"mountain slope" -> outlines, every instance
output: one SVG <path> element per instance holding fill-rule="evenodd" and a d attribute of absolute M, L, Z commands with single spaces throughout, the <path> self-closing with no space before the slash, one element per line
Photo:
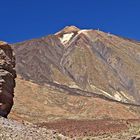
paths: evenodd
<path fill-rule="evenodd" d="M 29 80 L 38 84 L 43 85 L 48 84 L 52 85 L 56 85 L 60 87 L 65 86 L 69 89 L 73 88 L 75 89 L 79 89 L 85 93 L 85 96 L 93 96 L 96 92 L 96 94 L 100 94 L 108 98 L 125 103 L 130 103 L 140 105 L 140 43 L 136 41 L 131 40 L 96 30 L 81 30 L 76 27 L 72 26 L 68 26 L 54 35 L 49 35 L 49 36 L 31 40 L 15 44 L 12 45 L 16 56 L 16 68 L 17 72 L 20 76 L 26 80 Z"/>
<path fill-rule="evenodd" d="M 72 92 L 68 92 L 63 89 L 48 85 L 39 85 L 30 81 L 27 81 L 18 76 L 16 79 L 17 86 L 16 84 L 14 103 L 15 103 L 9 116 L 10 118 L 18 121 L 19 122 L 29 122 L 34 123 L 40 127 L 36 129 L 42 130 L 41 127 L 46 127 L 45 132 L 49 129 L 54 130 L 59 133 L 63 134 L 64 136 L 71 137 L 70 139 L 98 139 L 96 140 L 103 139 L 107 139 L 109 140 L 113 138 L 116 139 L 125 140 L 131 139 L 132 136 L 139 136 L 140 108 L 132 105 L 128 105 L 110 101 L 99 98 L 81 96 L 77 95 Z M 59 136 L 57 133 L 52 133 L 49 137 L 53 136 L 54 139 L 57 139 L 57 137 L 62 137 L 62 135 Z M 42 131 L 37 133 L 41 140 L 42 138 Z M 35 139 L 33 134 L 31 137 Z M 19 137 L 21 136 L 19 130 Z M 30 127 L 28 131 L 30 133 Z M 8 133 L 10 131 L 5 131 Z M 50 133 L 47 133 L 48 136 Z M 21 133 L 25 131 L 21 131 Z M 15 133 L 11 133 L 14 135 Z"/>
<path fill-rule="evenodd" d="M 14 104 L 11 114 L 10 112 L 10 117 L 11 117 L 18 120 L 25 120 L 34 123 L 39 123 L 47 121 L 52 121 L 58 119 L 76 119 L 80 120 L 85 119 L 83 120 L 102 119 L 138 119 L 140 116 L 140 108 L 129 105 L 122 104 L 115 102 L 110 101 L 99 98 L 92 97 L 86 97 L 73 94 L 61 89 L 54 86 L 48 86 L 50 85 L 43 86 L 33 83 L 29 81 L 25 81 L 19 77 L 16 80 L 17 86 L 16 84 L 14 103 L 15 101 L 15 106 Z"/>

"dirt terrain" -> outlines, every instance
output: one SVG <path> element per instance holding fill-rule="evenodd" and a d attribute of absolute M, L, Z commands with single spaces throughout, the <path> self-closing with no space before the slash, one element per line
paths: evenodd
<path fill-rule="evenodd" d="M 88 119 L 92 120 L 97 119 L 139 119 L 140 115 L 140 108 L 136 106 L 128 105 L 110 101 L 99 98 L 89 97 L 82 96 L 69 94 L 69 93 L 64 90 L 61 90 L 50 86 L 46 84 L 45 86 L 41 86 L 37 84 L 30 81 L 26 81 L 22 79 L 19 77 L 17 77 L 16 82 L 17 84 L 15 90 L 14 105 L 10 114 L 9 117 L 15 119 L 20 119 L 35 123 L 54 120 L 61 119 L 79 119 L 77 120 L 84 119 Z"/>
<path fill-rule="evenodd" d="M 83 139 L 85 138 L 89 139 L 95 138 L 93 139 L 98 139 L 98 137 L 103 138 L 101 139 L 115 140 L 113 139 L 120 140 L 131 140 L 132 137 L 139 137 L 140 135 L 140 128 L 139 130 L 140 124 L 140 119 L 134 120 L 108 120 L 104 119 L 104 120 L 66 120 L 61 120 L 53 122 L 37 124 L 42 127 L 44 127 L 49 129 L 53 129 L 62 134 L 71 138 Z"/>
<path fill-rule="evenodd" d="M 1 118 L 0 119 L 0 139 L 3 140 L 30 140 L 28 139 L 35 140 L 139 140 L 140 136 L 140 120 L 96 120 L 92 121 L 90 120 L 61 120 L 53 122 L 37 124 L 35 125 L 26 121 L 17 121 L 9 119 Z"/>
<path fill-rule="evenodd" d="M 50 130 L 54 130 L 59 133 L 65 136 L 69 137 L 69 139 L 90 139 L 101 140 L 99 139 L 108 140 L 131 140 L 131 136 L 139 136 L 140 131 L 140 118 L 139 107 L 123 104 L 102 99 L 101 98 L 85 97 L 77 95 L 71 95 L 63 90 L 59 90 L 48 85 L 44 86 L 39 85 L 30 81 L 26 81 L 18 77 L 16 81 L 18 80 L 16 89 L 15 90 L 15 96 L 14 100 L 15 104 L 13 107 L 12 111 L 9 116 L 9 118 L 16 120 L 21 123 L 25 121 L 36 124 L 40 127 L 44 127 Z"/>

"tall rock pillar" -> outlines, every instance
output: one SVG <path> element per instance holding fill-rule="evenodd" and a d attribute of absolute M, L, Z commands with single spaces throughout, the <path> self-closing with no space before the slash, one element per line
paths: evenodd
<path fill-rule="evenodd" d="M 11 109 L 13 105 L 14 90 L 15 84 L 16 73 L 14 68 L 15 66 L 15 58 L 13 54 L 13 52 L 11 46 L 4 42 L 1 42 L 0 40 L 0 116 L 7 117 L 7 116 L 10 112 Z"/>

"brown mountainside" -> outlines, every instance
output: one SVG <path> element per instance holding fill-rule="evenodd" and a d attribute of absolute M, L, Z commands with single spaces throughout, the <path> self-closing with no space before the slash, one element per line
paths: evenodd
<path fill-rule="evenodd" d="M 15 101 L 10 117 L 22 122 L 26 121 L 37 124 L 40 127 L 45 127 L 48 129 L 54 129 L 58 132 L 66 136 L 73 138 L 78 137 L 82 138 L 86 136 L 88 140 L 90 136 L 100 136 L 94 139 L 114 139 L 127 140 L 134 136 L 138 137 L 139 133 L 140 107 L 140 42 L 124 38 L 97 30 L 81 30 L 74 26 L 68 26 L 55 34 L 40 38 L 18 43 L 12 45 L 16 58 L 16 69 L 18 76 L 16 79 L 16 85 L 14 103 Z"/>
<path fill-rule="evenodd" d="M 25 120 L 34 123 L 39 123 L 47 121 L 52 121 L 58 119 L 71 119 L 82 120 L 109 119 L 138 119 L 140 116 L 140 108 L 129 105 L 125 105 L 115 102 L 110 102 L 110 101 L 99 98 L 95 98 L 87 97 L 71 94 L 67 92 L 64 90 L 47 85 L 45 86 L 41 86 L 37 84 L 28 81 L 22 80 L 19 76 L 16 80 L 17 86 L 16 84 L 15 95 L 15 105 L 13 106 L 13 110 L 10 114 L 10 118 L 11 117 L 18 120 Z"/>
<path fill-rule="evenodd" d="M 72 26 L 68 26 L 54 35 L 49 35 L 49 36 L 14 44 L 12 46 L 16 55 L 16 69 L 18 74 L 24 79 L 42 85 L 49 84 L 60 88 L 64 88 L 69 91 L 74 90 L 78 91 L 78 95 L 87 96 L 101 95 L 102 97 L 111 99 L 125 103 L 140 105 L 140 44 L 139 42 L 127 39 L 97 30 L 81 30 L 76 27 Z"/>

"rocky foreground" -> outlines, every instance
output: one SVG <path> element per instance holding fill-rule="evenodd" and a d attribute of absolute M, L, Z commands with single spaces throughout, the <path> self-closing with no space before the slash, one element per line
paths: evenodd
<path fill-rule="evenodd" d="M 97 128 L 99 121 L 94 121 L 94 124 L 90 124 L 86 125 L 85 121 L 83 127 L 82 122 L 78 124 L 78 122 L 79 121 L 75 122 L 75 126 L 72 121 L 70 125 L 69 120 L 67 124 L 66 125 L 63 121 L 60 127 L 60 129 L 65 129 L 67 130 L 64 130 L 68 132 L 67 126 L 73 125 L 73 128 L 70 128 L 69 131 L 71 134 L 72 135 L 67 136 L 67 137 L 59 133 L 58 134 L 59 130 L 53 131 L 55 130 L 50 130 L 46 127 L 44 126 L 46 125 L 49 127 L 52 124 L 42 124 L 42 126 L 34 125 L 30 123 L 24 122 L 18 122 L 13 120 L 2 118 L 0 118 L 0 140 L 139 140 L 140 138 L 140 125 L 138 124 L 138 120 L 132 120 L 127 122 L 127 126 L 125 121 L 120 124 L 120 121 L 114 123 L 113 121 L 108 123 L 106 122 L 108 121 L 100 121 L 100 124 Z M 85 135 L 77 135 L 80 133 L 76 133 L 81 130 L 84 131 L 89 131 Z M 98 135 L 94 135 L 90 133 L 97 133 L 99 129 L 102 134 Z M 57 127 L 61 124 L 57 123 L 53 125 L 53 127 Z M 91 132 L 93 131 L 89 129 L 92 128 L 94 129 L 94 132 Z M 111 124 L 112 124 L 111 127 L 109 127 L 109 123 Z M 116 123 L 119 125 L 112 126 Z M 73 129 L 73 133 L 70 132 Z M 86 127 L 88 127 L 88 129 L 86 130 Z M 103 129 L 107 131 L 102 131 Z M 65 135 L 68 135 L 66 132 Z M 105 123 L 105 127 L 103 127 L 104 125 Z M 118 130 L 116 131 L 116 127 Z M 113 132 L 114 130 L 117 132 Z M 64 131 L 62 132 L 63 134 L 64 132 Z M 76 135 L 74 134 L 75 132 L 76 134 Z M 101 125 L 101 130 L 100 128 Z"/>
<path fill-rule="evenodd" d="M 60 139 L 62 140 L 66 138 L 62 135 L 55 132 L 57 131 L 49 130 L 48 130 L 45 128 L 38 127 L 34 125 L 28 123 L 24 124 L 26 123 L 20 123 L 16 121 L 3 118 L 0 118 L 0 140 L 60 140 Z"/>

